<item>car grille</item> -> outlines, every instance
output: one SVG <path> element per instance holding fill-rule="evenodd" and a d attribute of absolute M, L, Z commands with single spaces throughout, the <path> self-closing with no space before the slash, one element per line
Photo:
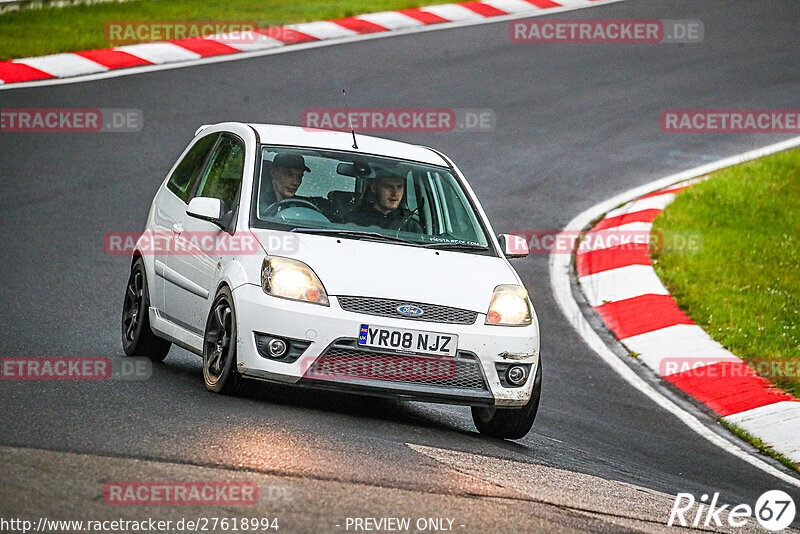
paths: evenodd
<path fill-rule="evenodd" d="M 339 382 L 345 385 L 349 382 L 358 383 L 415 384 L 425 386 L 443 387 L 467 390 L 488 390 L 481 368 L 481 364 L 475 355 L 460 351 L 455 358 L 409 354 L 399 354 L 355 349 L 339 344 L 328 348 L 304 374 L 304 379 L 331 382 Z"/>
<path fill-rule="evenodd" d="M 343 310 L 365 314 L 431 322 L 457 324 L 473 324 L 477 318 L 477 312 L 444 306 L 398 300 L 367 297 L 341 296 L 336 298 Z M 397 311 L 398 306 L 411 305 L 421 308 L 424 313 L 420 316 L 415 317 L 404 315 Z"/>

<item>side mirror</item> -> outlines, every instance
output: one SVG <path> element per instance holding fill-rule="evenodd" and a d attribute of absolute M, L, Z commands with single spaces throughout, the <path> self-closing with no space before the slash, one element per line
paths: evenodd
<path fill-rule="evenodd" d="M 522 258 L 529 255 L 529 250 L 527 241 L 524 237 L 512 234 L 499 234 L 498 239 L 499 243 L 504 255 L 508 258 Z"/>
<path fill-rule="evenodd" d="M 211 222 L 222 227 L 222 218 L 224 214 L 224 208 L 222 200 L 208 197 L 195 197 L 190 201 L 186 211 L 187 214 L 193 217 Z"/>

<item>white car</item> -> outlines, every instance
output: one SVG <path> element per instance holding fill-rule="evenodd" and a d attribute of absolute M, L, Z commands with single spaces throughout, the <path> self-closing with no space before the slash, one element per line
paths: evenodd
<path fill-rule="evenodd" d="M 507 258 L 527 256 L 527 243 L 520 236 L 495 234 L 467 180 L 447 157 L 433 149 L 363 135 L 295 127 L 230 122 L 201 127 L 155 194 L 144 232 L 136 243 L 121 320 L 124 352 L 161 362 L 173 343 L 202 356 L 205 386 L 213 392 L 238 393 L 247 379 L 471 406 L 476 429 L 489 436 L 516 439 L 528 434 L 538 410 L 542 380 L 537 319 L 525 288 Z"/>

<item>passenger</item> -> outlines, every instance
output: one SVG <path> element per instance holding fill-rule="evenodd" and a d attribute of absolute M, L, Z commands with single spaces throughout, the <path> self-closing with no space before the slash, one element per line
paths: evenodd
<path fill-rule="evenodd" d="M 403 176 L 389 175 L 375 177 L 368 186 L 369 190 L 374 196 L 374 200 L 367 204 L 345 215 L 345 223 L 353 223 L 363 226 L 377 226 L 384 229 L 397 230 L 408 232 L 423 233 L 423 229 L 417 221 L 412 218 L 412 212 L 399 206 L 404 197 L 406 180 Z"/>

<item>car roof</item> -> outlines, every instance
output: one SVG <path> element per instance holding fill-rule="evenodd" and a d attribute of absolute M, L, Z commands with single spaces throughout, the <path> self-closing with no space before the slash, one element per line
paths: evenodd
<path fill-rule="evenodd" d="M 450 167 L 449 163 L 433 150 L 426 147 L 356 133 L 358 149 L 353 148 L 353 138 L 351 132 L 344 132 L 294 126 L 263 124 L 249 124 L 257 133 L 260 143 L 269 144 L 321 148 L 393 157 L 436 165 Z"/>

